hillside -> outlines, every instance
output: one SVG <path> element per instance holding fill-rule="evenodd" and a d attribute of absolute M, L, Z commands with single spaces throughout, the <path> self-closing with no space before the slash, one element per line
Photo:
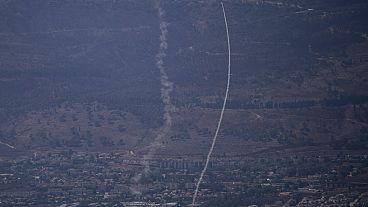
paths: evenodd
<path fill-rule="evenodd" d="M 219 1 L 160 1 L 160 7 L 164 13 L 163 20 L 158 19 L 156 2 L 146 1 L 0 1 L 0 141 L 15 148 L 0 143 L 0 156 L 21 154 L 40 150 L 127 151 L 144 154 L 164 123 L 164 106 L 161 94 L 160 72 L 156 65 L 160 44 L 160 23 L 167 22 L 167 48 L 163 63 L 169 79 L 173 84 L 173 90 L 170 94 L 171 102 L 175 108 L 172 113 L 172 124 L 155 155 L 202 155 L 207 153 L 216 126 L 225 89 L 227 60 L 226 33 Z M 299 0 L 277 1 L 237 0 L 224 2 L 227 11 L 232 49 L 232 76 L 229 101 L 215 151 L 216 155 L 229 154 L 255 154 L 273 150 L 288 149 L 328 151 L 345 150 L 367 150 L 368 120 L 368 41 L 368 4 L 364 1 L 315 1 Z"/>

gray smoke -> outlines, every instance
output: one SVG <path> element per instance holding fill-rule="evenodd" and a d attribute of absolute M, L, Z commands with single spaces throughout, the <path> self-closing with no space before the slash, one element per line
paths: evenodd
<path fill-rule="evenodd" d="M 173 83 L 169 79 L 164 66 L 164 60 L 166 56 L 166 51 L 168 47 L 167 40 L 168 28 L 167 30 L 168 23 L 164 19 L 165 12 L 156 2 L 156 6 L 158 13 L 159 24 L 160 30 L 160 44 L 158 52 L 156 55 L 156 66 L 159 70 L 160 74 L 161 89 L 161 98 L 164 105 L 164 112 L 163 116 L 164 122 L 162 127 L 158 131 L 158 133 L 149 147 L 148 153 L 143 157 L 143 162 L 144 168 L 143 173 L 140 173 L 133 177 L 132 181 L 135 183 L 139 183 L 143 175 L 146 175 L 149 171 L 149 161 L 157 150 L 162 146 L 162 142 L 163 138 L 167 135 L 170 130 L 172 123 L 172 119 L 171 114 L 174 108 L 171 102 L 170 94 L 173 89 Z M 138 188 L 131 188 L 132 192 L 138 194 L 140 193 Z"/>
<path fill-rule="evenodd" d="M 158 133 L 151 145 L 149 147 L 149 151 L 144 157 L 144 173 L 147 173 L 149 170 L 149 165 L 148 160 L 152 158 L 153 154 L 162 146 L 162 142 L 163 138 L 167 135 L 171 127 L 172 123 L 172 119 L 171 114 L 174 108 L 171 102 L 170 95 L 173 89 L 173 83 L 169 79 L 164 66 L 164 59 L 166 56 L 166 51 L 168 47 L 167 40 L 167 36 L 168 32 L 167 28 L 168 24 L 164 19 L 165 13 L 161 7 L 157 4 L 156 6 L 158 11 L 158 16 L 160 23 L 160 32 L 161 30 L 160 39 L 160 45 L 158 53 L 156 55 L 156 65 L 160 72 L 161 90 L 161 96 L 164 106 L 164 112 L 163 116 L 164 122 L 163 126 L 160 128 Z"/>

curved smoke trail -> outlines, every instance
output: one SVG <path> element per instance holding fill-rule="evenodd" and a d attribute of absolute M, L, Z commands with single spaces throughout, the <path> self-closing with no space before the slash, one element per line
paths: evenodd
<path fill-rule="evenodd" d="M 167 39 L 168 29 L 167 30 L 168 23 L 164 19 L 165 11 L 158 5 L 160 4 L 156 3 L 156 7 L 158 12 L 158 16 L 160 24 L 160 44 L 158 52 L 156 55 L 156 67 L 160 70 L 161 94 L 161 98 L 164 105 L 164 112 L 163 116 L 164 122 L 163 126 L 159 129 L 158 133 L 151 144 L 150 144 L 148 153 L 143 157 L 143 162 L 144 168 L 143 173 L 146 174 L 149 172 L 149 161 L 153 155 L 158 149 L 162 144 L 162 139 L 166 136 L 170 129 L 172 124 L 172 120 L 171 113 L 174 107 L 171 102 L 170 94 L 173 89 L 173 83 L 169 79 L 164 66 L 164 59 L 166 56 L 166 51 L 168 47 Z M 138 183 L 142 177 L 142 173 L 141 173 L 133 177 L 133 182 Z M 135 193 L 140 193 L 139 190 L 131 189 Z"/>
<path fill-rule="evenodd" d="M 193 197 L 192 202 L 192 206 L 194 206 L 200 185 L 203 179 L 203 177 L 206 172 L 213 150 L 215 146 L 220 127 L 222 122 L 224 111 L 225 110 L 227 101 L 230 83 L 231 73 L 231 58 L 230 41 L 228 27 L 224 6 L 222 2 L 221 3 L 223 14 L 226 30 L 227 37 L 228 53 L 228 67 L 227 82 L 226 91 L 222 108 L 220 116 L 215 134 L 213 138 L 212 144 L 208 153 L 205 165 L 200 175 L 198 182 L 197 182 L 195 191 Z"/>

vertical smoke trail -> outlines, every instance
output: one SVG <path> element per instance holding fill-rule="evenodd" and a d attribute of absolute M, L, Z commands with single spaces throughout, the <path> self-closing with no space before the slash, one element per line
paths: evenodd
<path fill-rule="evenodd" d="M 198 182 L 197 182 L 195 191 L 193 197 L 192 202 L 192 206 L 194 206 L 200 185 L 203 179 L 203 177 L 207 169 L 210 158 L 214 148 L 222 121 L 224 112 L 226 106 L 228 95 L 230 83 L 231 71 L 231 58 L 230 41 L 228 27 L 224 6 L 222 2 L 221 3 L 223 14 L 226 30 L 227 37 L 228 53 L 228 67 L 227 82 L 226 91 L 222 108 L 220 116 L 215 134 L 213 138 L 212 144 L 208 153 L 205 165 L 200 175 Z"/>
<path fill-rule="evenodd" d="M 161 94 L 161 98 L 164 105 L 164 112 L 163 116 L 164 122 L 163 126 L 159 129 L 158 133 L 153 142 L 150 144 L 148 153 L 143 157 L 143 162 L 144 168 L 143 173 L 146 174 L 149 172 L 149 161 L 161 145 L 162 139 L 166 136 L 169 131 L 172 124 L 172 120 L 171 113 L 174 107 L 171 102 L 170 95 L 173 89 L 173 83 L 169 79 L 164 66 L 164 59 L 166 56 L 166 51 L 168 47 L 167 40 L 168 28 L 167 30 L 168 22 L 164 21 L 164 17 L 165 13 L 156 1 L 156 7 L 158 12 L 158 16 L 160 24 L 160 44 L 158 52 L 156 55 L 156 67 L 160 70 Z M 133 177 L 133 182 L 138 183 L 142 177 L 142 173 L 141 173 Z M 140 194 L 139 190 L 135 189 L 130 189 L 136 194 Z"/>
<path fill-rule="evenodd" d="M 166 56 L 166 51 L 168 47 L 167 40 L 167 35 L 168 31 L 167 29 L 168 23 L 164 19 L 165 14 L 162 8 L 157 3 L 156 6 L 158 11 L 158 15 L 160 23 L 160 32 L 161 30 L 160 39 L 160 45 L 158 53 L 156 55 L 156 65 L 160 72 L 161 90 L 161 96 L 164 106 L 164 112 L 163 116 L 164 122 L 163 126 L 160 129 L 152 144 L 150 145 L 148 154 L 144 156 L 144 166 L 145 164 L 144 172 L 147 173 L 149 169 L 149 165 L 148 161 L 159 147 L 161 146 L 161 142 L 163 138 L 169 131 L 172 124 L 172 120 L 171 113 L 174 107 L 171 102 L 170 95 L 173 89 L 173 83 L 169 79 L 164 66 L 164 59 Z"/>

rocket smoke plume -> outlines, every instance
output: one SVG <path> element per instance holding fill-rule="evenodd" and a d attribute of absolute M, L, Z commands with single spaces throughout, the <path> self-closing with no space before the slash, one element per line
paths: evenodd
<path fill-rule="evenodd" d="M 220 116 L 215 134 L 213 138 L 212 144 L 208 153 L 205 165 L 196 184 L 196 188 L 192 199 L 192 206 L 194 206 L 200 185 L 203 179 L 203 177 L 206 172 L 213 150 L 215 146 L 220 127 L 222 122 L 224 111 L 225 110 L 227 101 L 230 83 L 231 71 L 231 57 L 230 42 L 228 26 L 227 22 L 226 15 L 223 3 L 221 2 L 226 31 L 227 36 L 228 54 L 228 66 L 227 83 L 225 95 L 223 104 Z"/>
<path fill-rule="evenodd" d="M 160 72 L 161 92 L 161 96 L 164 106 L 164 112 L 163 116 L 164 122 L 163 126 L 160 129 L 152 144 L 150 145 L 148 154 L 144 158 L 144 163 L 145 167 L 144 172 L 148 172 L 149 166 L 147 160 L 150 159 L 155 152 L 161 145 L 162 140 L 169 131 L 172 124 L 172 120 L 171 113 L 174 107 L 171 102 L 170 95 L 173 89 L 173 83 L 169 81 L 169 79 L 164 66 L 164 59 L 166 56 L 166 51 L 168 47 L 167 40 L 167 35 L 168 31 L 167 29 L 168 23 L 164 19 L 165 14 L 162 8 L 157 4 L 158 16 L 160 23 L 160 32 L 161 30 L 160 39 L 160 44 L 158 53 L 156 55 L 156 65 Z"/>
<path fill-rule="evenodd" d="M 160 43 L 158 52 L 156 55 L 156 66 L 159 70 L 160 74 L 161 89 L 161 98 L 164 105 L 164 112 L 163 117 L 164 121 L 163 126 L 159 129 L 158 133 L 151 144 L 150 144 L 148 153 L 144 156 L 143 161 L 144 168 L 143 173 L 146 174 L 149 172 L 149 161 L 161 145 L 162 139 L 166 136 L 170 129 L 172 124 L 172 120 L 171 113 L 174 107 L 171 102 L 170 95 L 173 89 L 173 83 L 169 79 L 164 66 L 164 59 L 166 56 L 166 51 L 168 47 L 167 40 L 168 28 L 167 30 L 168 23 L 164 19 L 165 11 L 158 5 L 160 4 L 156 3 L 156 7 L 158 12 L 159 25 L 160 29 Z M 142 173 L 137 175 L 133 179 L 134 182 L 137 183 L 139 182 L 142 176 Z"/>

